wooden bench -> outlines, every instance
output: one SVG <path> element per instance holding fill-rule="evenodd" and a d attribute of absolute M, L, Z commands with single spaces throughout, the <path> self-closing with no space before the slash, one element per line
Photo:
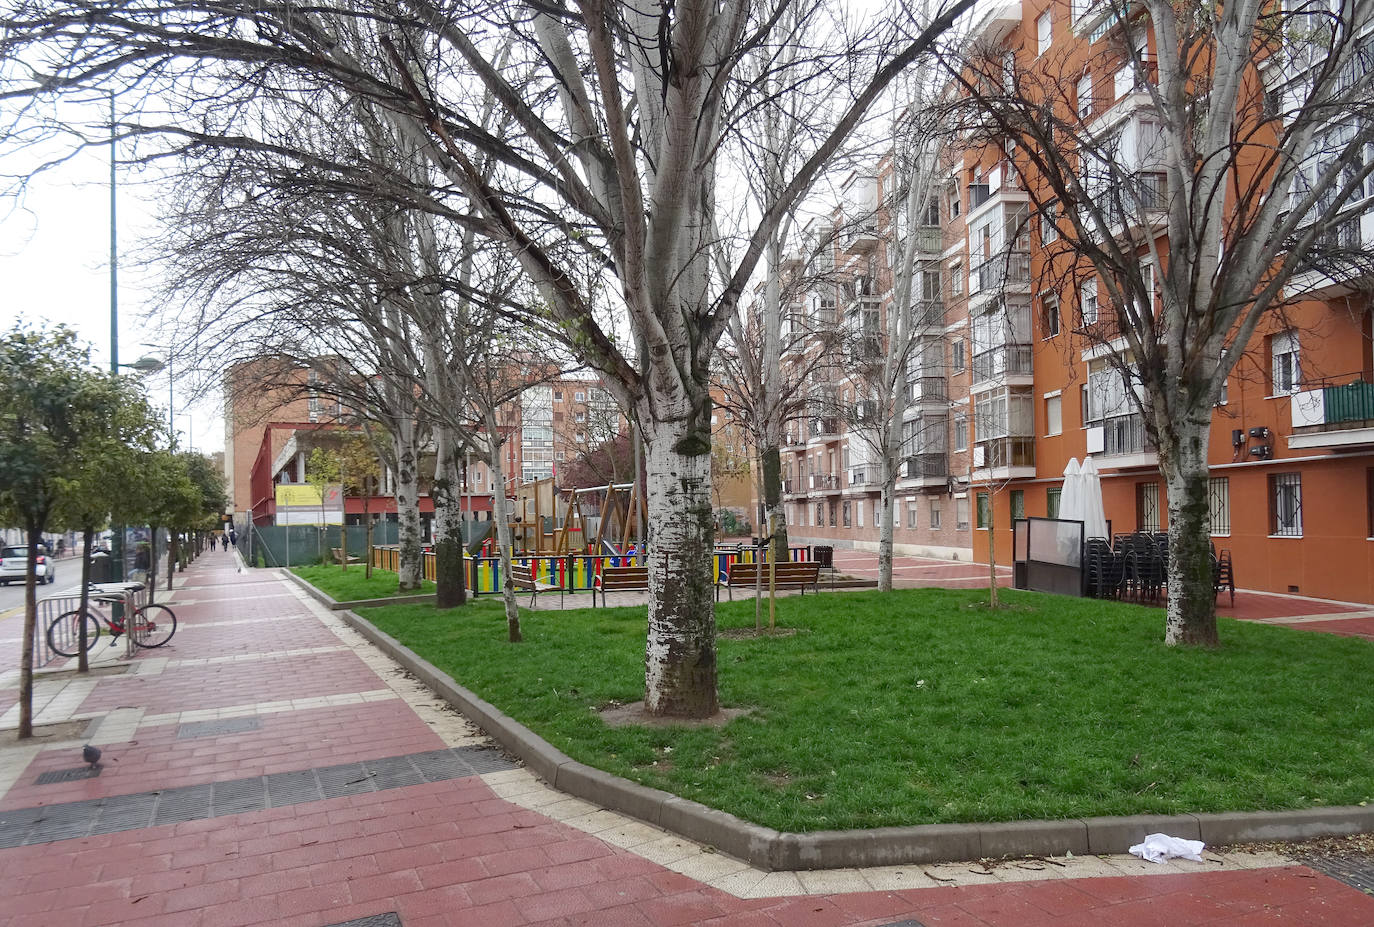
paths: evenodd
<path fill-rule="evenodd" d="M 794 562 L 779 562 L 773 565 L 773 585 L 775 589 L 798 588 L 803 592 L 808 584 L 818 593 L 818 587 L 820 564 L 814 560 Z M 717 584 L 717 600 L 720 586 L 724 586 L 733 601 L 733 588 L 738 587 L 753 589 L 756 585 L 764 591 L 769 587 L 769 564 L 735 562 L 727 566 L 725 581 Z M 761 565 L 763 569 L 761 576 L 758 569 Z"/>
<path fill-rule="evenodd" d="M 332 557 L 335 563 L 342 564 L 344 557 L 344 553 L 342 548 L 331 548 Z M 348 563 L 362 563 L 363 559 L 360 556 L 348 555 Z"/>
<path fill-rule="evenodd" d="M 648 589 L 648 566 L 604 566 L 594 581 L 592 590 L 594 608 L 598 591 L 601 593 L 602 605 L 606 606 L 606 593 L 613 591 L 639 591 Z"/>
<path fill-rule="evenodd" d="M 530 567 L 518 565 L 513 563 L 510 570 L 509 579 L 513 587 L 525 591 L 531 591 L 531 608 L 533 608 L 538 594 L 543 592 L 560 591 L 560 608 L 563 608 L 563 588 L 558 585 L 543 582 L 535 578 Z"/>

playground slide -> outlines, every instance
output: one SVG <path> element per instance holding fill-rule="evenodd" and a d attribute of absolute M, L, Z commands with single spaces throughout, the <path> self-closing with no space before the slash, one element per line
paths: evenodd
<path fill-rule="evenodd" d="M 488 538 L 493 537 L 494 526 L 494 522 L 489 521 L 477 523 L 483 526 L 475 532 L 471 533 L 467 544 L 467 548 L 469 555 L 475 556 L 479 555 L 482 546 Z"/>

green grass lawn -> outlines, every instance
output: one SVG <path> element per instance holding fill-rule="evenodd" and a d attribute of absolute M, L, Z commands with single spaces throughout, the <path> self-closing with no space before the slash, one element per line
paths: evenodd
<path fill-rule="evenodd" d="M 364 564 L 350 564 L 346 572 L 336 564 L 295 567 L 292 571 L 337 601 L 355 601 L 381 598 L 400 595 L 398 574 L 374 568 L 370 579 L 366 578 Z M 433 593 L 436 585 L 428 580 L 422 582 L 421 594 Z"/>
<path fill-rule="evenodd" d="M 927 589 L 789 597 L 778 600 L 779 625 L 796 629 L 794 636 L 719 641 L 719 684 L 723 705 L 751 710 L 721 729 L 607 727 L 596 713 L 599 706 L 642 699 L 645 609 L 639 608 L 521 612 L 525 644 L 509 645 L 499 601 L 487 598 L 452 613 L 412 604 L 366 609 L 367 618 L 577 760 L 778 829 L 799 831 L 939 822 L 1012 820 L 1114 814 L 1273 809 L 1360 803 L 1374 796 L 1374 645 L 1363 641 L 1222 619 L 1222 649 L 1212 652 L 1163 647 L 1163 613 L 1131 605 L 1006 591 L 1009 607 L 996 612 L 977 604 L 986 592 Z M 753 601 L 719 606 L 721 628 L 753 627 Z"/>

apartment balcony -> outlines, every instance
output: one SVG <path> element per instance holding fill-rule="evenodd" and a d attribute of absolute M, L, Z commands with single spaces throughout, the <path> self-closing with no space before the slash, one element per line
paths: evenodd
<path fill-rule="evenodd" d="M 943 483 L 950 474 L 948 455 L 943 452 L 933 452 L 912 455 L 904 459 L 899 470 L 899 478 L 905 480 L 929 480 Z"/>
<path fill-rule="evenodd" d="M 838 492 L 841 488 L 839 475 L 830 473 L 812 473 L 809 478 L 811 492 L 818 493 Z"/>
<path fill-rule="evenodd" d="M 1018 477 L 1026 475 L 1033 476 L 1035 464 L 1035 438 L 1030 436 L 1005 436 L 978 440 L 973 449 L 973 465 L 977 470 L 989 469 L 996 475 L 1007 475 Z M 1025 468 L 1029 468 L 1029 474 L 1025 473 Z M 1002 472 L 1009 470 L 1014 471 L 1009 473 Z"/>
<path fill-rule="evenodd" d="M 1088 423 L 1087 445 L 1090 453 L 1113 456 L 1152 454 L 1156 452 L 1154 445 L 1149 441 L 1143 417 L 1136 412 Z"/>
<path fill-rule="evenodd" d="M 849 467 L 847 490 L 859 492 L 873 491 L 880 488 L 881 471 L 879 464 L 867 464 L 860 466 Z"/>
<path fill-rule="evenodd" d="M 946 379 L 942 376 L 919 376 L 907 380 L 910 391 L 910 404 L 915 405 L 926 403 L 936 404 L 938 408 L 943 409 L 948 405 L 948 389 Z"/>
<path fill-rule="evenodd" d="M 1028 293 L 1030 285 L 1030 252 L 1018 250 L 998 254 L 976 265 L 970 277 L 970 290 L 981 293 L 1011 290 Z"/>
<path fill-rule="evenodd" d="M 800 450 L 805 448 L 807 441 L 805 430 L 789 430 L 784 432 L 783 443 L 783 448 L 789 450 Z"/>
<path fill-rule="evenodd" d="M 1028 344 L 1005 344 L 973 356 L 972 383 L 974 387 L 985 385 L 1030 385 L 1029 380 L 1033 373 L 1032 356 L 1032 346 Z M 1025 378 L 1025 383 L 1017 382 L 1017 378 Z"/>
<path fill-rule="evenodd" d="M 1302 391 L 1293 395 L 1290 404 L 1293 431 L 1288 440 L 1289 448 L 1317 448 L 1350 449 L 1366 447 L 1374 443 L 1374 383 L 1361 380 L 1342 385 Z"/>
<path fill-rule="evenodd" d="M 844 227 L 841 236 L 841 246 L 844 251 L 851 253 L 867 252 L 876 248 L 880 242 L 880 237 L 876 217 L 868 216 L 851 223 Z"/>
<path fill-rule="evenodd" d="M 1113 177 L 1111 188 L 1093 199 L 1115 237 L 1125 231 L 1153 227 L 1164 219 L 1169 203 L 1169 191 L 1166 172 L 1158 171 L 1141 171 L 1124 177 Z"/>
<path fill-rule="evenodd" d="M 782 481 L 782 493 L 784 497 L 803 498 L 807 495 L 804 481 L 799 481 L 788 479 Z"/>
<path fill-rule="evenodd" d="M 820 417 L 809 420 L 809 441 L 821 441 L 837 439 L 840 435 L 840 421 L 838 417 Z"/>
<path fill-rule="evenodd" d="M 1077 37 L 1085 37 L 1094 42 L 1101 38 L 1117 27 L 1123 21 L 1122 10 L 1123 5 L 1115 0 L 1074 0 L 1071 13 L 1074 33 Z M 1140 4 L 1132 2 L 1127 9 L 1126 16 L 1133 14 Z"/>
<path fill-rule="evenodd" d="M 1350 293 L 1352 280 L 1368 278 L 1368 254 L 1374 246 L 1374 208 L 1366 203 L 1325 226 L 1302 256 L 1298 268 L 1299 278 L 1294 280 L 1294 287 L 1313 297 L 1326 297 Z"/>
<path fill-rule="evenodd" d="M 912 323 L 915 328 L 943 329 L 945 321 L 945 305 L 941 299 L 919 299 L 912 302 Z"/>

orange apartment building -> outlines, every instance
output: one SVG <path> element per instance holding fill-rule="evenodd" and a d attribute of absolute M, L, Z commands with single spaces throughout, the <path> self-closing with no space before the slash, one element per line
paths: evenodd
<path fill-rule="evenodd" d="M 1167 498 L 1156 452 L 1105 353 L 1120 347 L 1082 336 L 1098 317 L 1099 295 L 1092 276 L 1069 285 L 1049 275 L 1046 256 L 1056 234 L 1035 211 L 1005 146 L 981 145 L 957 152 L 940 184 L 938 231 L 920 251 L 932 272 L 922 284 L 920 307 L 932 322 L 908 371 L 907 435 L 895 510 L 896 551 L 987 560 L 989 518 L 995 526 L 998 560 L 1009 562 L 1012 517 L 1055 515 L 1068 459 L 1091 454 L 1101 470 L 1105 509 L 1113 533 L 1167 529 Z M 1312 297 L 1255 332 L 1216 409 L 1209 447 L 1212 534 L 1215 548 L 1231 550 L 1239 587 L 1374 603 L 1374 324 L 1367 298 L 1310 274 L 1304 281 Z M 839 416 L 823 414 L 856 401 L 856 388 L 843 363 L 812 378 L 816 413 L 792 425 L 784 460 L 784 493 L 793 538 L 876 549 L 878 488 L 871 484 L 871 455 Z M 1074 63 L 1082 116 L 1127 137 L 1150 129 L 1150 99 L 1128 62 L 1110 52 L 1111 20 L 1099 6 L 1029 0 L 1003 3 L 982 15 L 974 39 L 1026 68 L 1051 51 Z M 817 325 L 866 326 L 879 333 L 892 298 L 891 163 L 885 159 L 871 175 L 853 174 L 835 215 L 843 229 L 818 261 L 833 264 L 835 285 L 819 282 L 792 309 Z M 1339 235 L 1374 243 L 1374 212 L 1354 202 Z"/>

